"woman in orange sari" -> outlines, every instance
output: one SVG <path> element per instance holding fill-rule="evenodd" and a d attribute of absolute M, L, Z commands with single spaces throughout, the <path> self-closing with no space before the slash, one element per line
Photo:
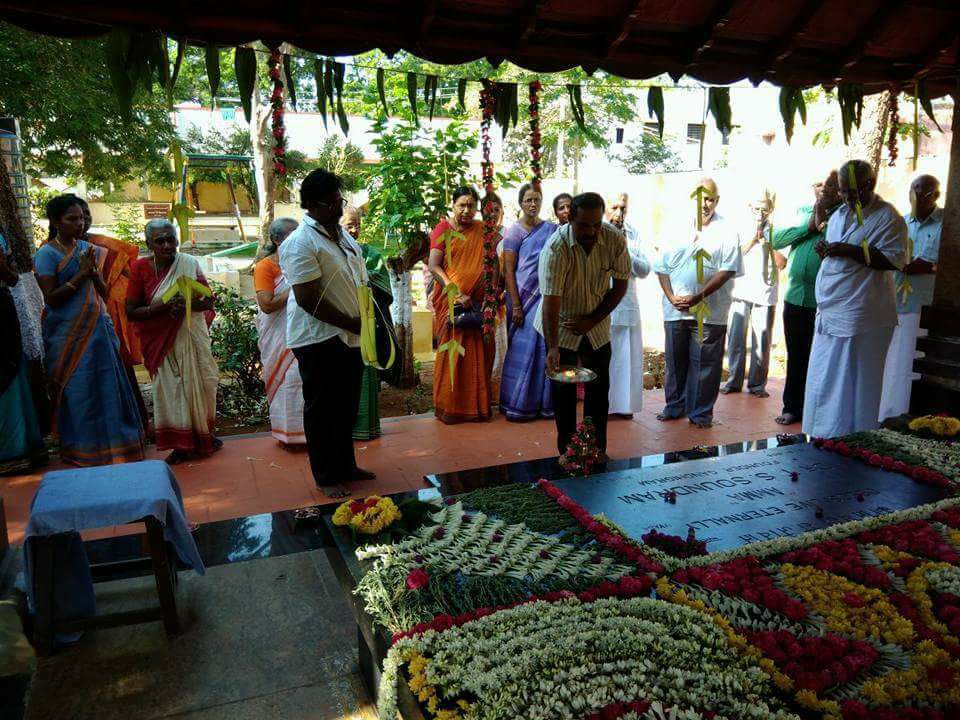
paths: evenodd
<path fill-rule="evenodd" d="M 483 222 L 477 218 L 478 196 L 474 188 L 462 187 L 454 191 L 451 217 L 439 223 L 432 233 L 428 268 L 435 279 L 430 298 L 438 347 L 434 369 L 434 405 L 436 417 L 446 424 L 488 420 L 491 416 L 492 386 L 491 375 L 495 353 L 494 339 L 483 337 L 481 308 L 483 297 Z M 454 313 L 455 321 L 451 325 L 447 294 L 443 288 L 452 283 L 457 289 Z M 464 349 L 463 353 L 448 349 L 450 340 L 455 340 Z M 452 368 L 447 352 L 457 352 Z"/>

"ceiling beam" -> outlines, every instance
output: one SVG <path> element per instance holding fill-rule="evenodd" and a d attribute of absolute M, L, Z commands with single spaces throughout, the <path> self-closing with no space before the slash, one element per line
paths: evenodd
<path fill-rule="evenodd" d="M 922 77 L 929 73 L 936 64 L 943 52 L 953 45 L 960 36 L 960 26 L 954 23 L 949 23 L 934 39 L 913 61 L 917 67 L 914 76 L 918 78 Z M 960 59 L 960 50 L 958 50 L 958 59 Z"/>
<path fill-rule="evenodd" d="M 642 14 L 644 4 L 644 0 L 639 0 L 631 4 L 631 5 L 618 22 L 613 25 L 619 29 L 609 35 L 605 46 L 601 51 L 601 55 L 605 58 L 609 58 L 616 54 L 620 47 L 628 37 L 631 32 L 638 22 Z"/>
<path fill-rule="evenodd" d="M 702 54 L 711 48 L 714 42 L 717 31 L 722 29 L 729 21 L 732 11 L 738 0 L 719 0 L 706 18 L 700 28 L 695 31 L 686 51 L 684 65 L 688 66 L 696 63 Z"/>
<path fill-rule="evenodd" d="M 790 56 L 804 37 L 805 30 L 814 17 L 824 5 L 826 0 L 807 0 L 794 17 L 790 25 L 791 30 L 783 35 L 775 42 L 771 46 L 761 66 L 771 73 L 776 66 Z"/>
<path fill-rule="evenodd" d="M 423 0 L 419 3 L 420 9 L 419 15 L 415 16 L 416 24 L 414 30 L 413 44 L 417 47 L 428 35 L 437 13 L 438 0 Z"/>
<path fill-rule="evenodd" d="M 536 30 L 544 9 L 549 0 L 528 0 L 525 10 L 520 19 L 520 23 L 521 30 L 517 38 L 515 43 L 517 47 L 525 47 L 529 42 Z"/>
<path fill-rule="evenodd" d="M 839 82 L 850 68 L 857 64 L 864 55 L 869 44 L 874 41 L 879 33 L 888 23 L 892 17 L 904 4 L 904 0 L 884 0 L 861 27 L 845 52 L 841 55 L 835 75 L 835 80 Z"/>

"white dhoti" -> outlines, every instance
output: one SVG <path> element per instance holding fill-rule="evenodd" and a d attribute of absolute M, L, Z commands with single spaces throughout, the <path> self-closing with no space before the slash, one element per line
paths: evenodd
<path fill-rule="evenodd" d="M 912 384 L 912 380 L 919 379 L 920 375 L 913 372 L 913 360 L 923 354 L 916 351 L 916 339 L 926 335 L 926 330 L 919 328 L 920 313 L 906 313 L 898 315 L 898 324 L 893 333 L 885 363 L 879 417 L 880 421 L 908 413 Z"/>
<path fill-rule="evenodd" d="M 825 334 L 819 316 L 811 350 L 804 401 L 803 432 L 813 437 L 832 438 L 878 427 L 881 390 L 885 360 L 894 327 L 877 328 L 848 338 Z"/>
<path fill-rule="evenodd" d="M 609 412 L 613 414 L 633 414 L 641 411 L 643 398 L 643 373 L 644 357 L 641 327 L 639 323 L 632 326 L 611 325 L 611 346 Z"/>

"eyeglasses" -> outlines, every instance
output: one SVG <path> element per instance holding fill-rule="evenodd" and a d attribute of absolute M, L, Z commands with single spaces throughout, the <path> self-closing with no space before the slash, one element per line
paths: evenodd
<path fill-rule="evenodd" d="M 338 201 L 331 202 L 317 201 L 316 205 L 320 205 L 332 209 L 338 206 Z M 339 201 L 339 207 L 346 207 L 348 203 L 347 199 L 341 197 Z"/>

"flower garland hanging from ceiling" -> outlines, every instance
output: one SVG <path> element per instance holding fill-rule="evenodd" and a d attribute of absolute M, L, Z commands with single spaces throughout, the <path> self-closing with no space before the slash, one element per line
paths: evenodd
<path fill-rule="evenodd" d="M 532 183 L 537 192 L 541 191 L 542 170 L 541 165 L 541 137 L 539 111 L 539 96 L 542 86 L 538 79 L 529 84 L 529 113 L 530 135 Z"/>
<path fill-rule="evenodd" d="M 286 148 L 287 142 L 284 121 L 284 88 L 281 65 L 283 61 L 283 56 L 279 49 L 274 49 L 271 53 L 268 60 L 268 74 L 273 86 L 270 98 L 271 109 L 272 135 L 274 139 L 273 156 L 273 168 L 275 176 L 281 178 L 287 174 L 286 159 Z"/>
<path fill-rule="evenodd" d="M 490 129 L 496 103 L 496 84 L 484 79 L 480 97 L 482 120 L 481 127 L 483 196 L 481 209 L 484 226 L 483 231 L 484 256 L 483 261 L 483 300 L 482 304 L 483 334 L 485 339 L 492 340 L 494 334 L 498 302 L 496 283 L 496 249 L 499 233 L 495 217 L 494 172 L 491 158 Z"/>

